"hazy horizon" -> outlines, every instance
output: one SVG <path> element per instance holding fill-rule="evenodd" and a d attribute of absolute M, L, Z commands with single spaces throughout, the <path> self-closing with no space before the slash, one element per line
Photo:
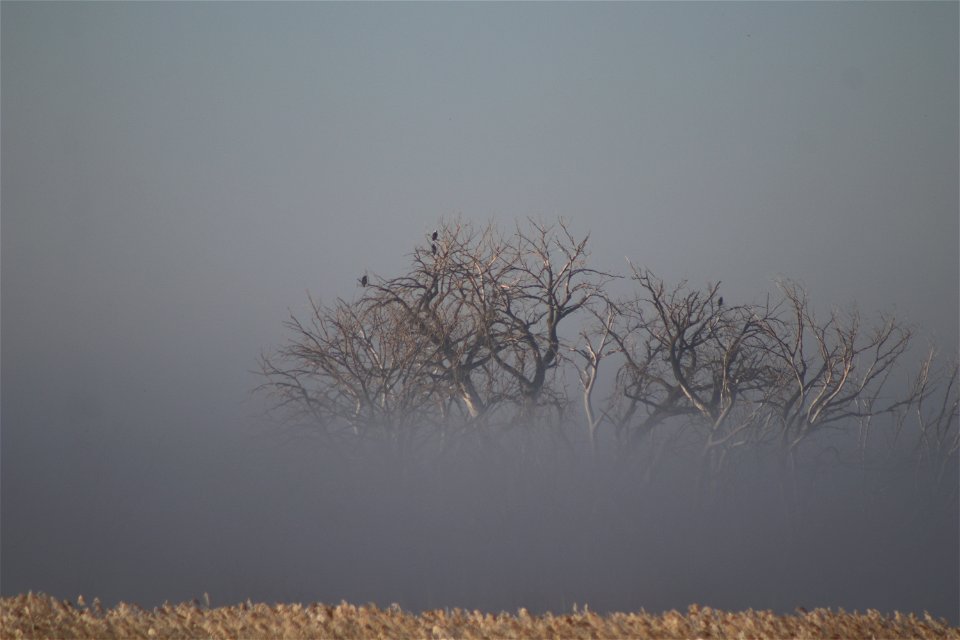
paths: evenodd
<path fill-rule="evenodd" d="M 214 604 L 246 599 L 398 602 L 403 606 L 554 607 L 586 602 L 597 608 L 684 608 L 693 601 L 732 608 L 895 607 L 960 619 L 957 522 L 882 531 L 867 545 L 851 478 L 837 472 L 838 489 L 810 521 L 810 546 L 778 547 L 784 524 L 763 514 L 767 487 L 756 483 L 756 507 L 715 513 L 717 536 L 697 527 L 703 514 L 671 500 L 670 483 L 636 502 L 617 480 L 596 480 L 624 503 L 622 514 L 604 502 L 593 525 L 579 467 L 548 491 L 533 470 L 530 490 L 504 508 L 507 475 L 462 464 L 434 486 L 428 464 L 404 486 L 379 457 L 352 461 L 268 420 L 258 386 L 258 358 L 284 342 L 283 320 L 307 309 L 307 292 L 326 302 L 357 297 L 360 274 L 396 275 L 442 217 L 508 226 L 527 217 L 567 220 L 577 234 L 590 233 L 595 266 L 623 274 L 627 258 L 673 282 L 722 282 L 727 304 L 761 302 L 780 277 L 802 282 L 819 311 L 856 305 L 868 320 L 890 313 L 916 329 L 911 365 L 932 345 L 949 361 L 960 340 L 960 13 L 956 2 L 824 3 L 36 3 L 0 2 L 0 223 L 2 227 L 2 356 L 0 593 L 35 591 L 155 604 L 212 594 Z M 907 497 L 891 495 L 863 523 L 903 515 Z M 831 517 L 843 522 L 843 542 L 829 549 Z M 501 508 L 500 521 L 469 519 Z"/>

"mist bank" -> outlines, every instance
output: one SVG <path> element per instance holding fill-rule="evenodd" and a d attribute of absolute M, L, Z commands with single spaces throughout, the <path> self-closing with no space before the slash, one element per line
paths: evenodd
<path fill-rule="evenodd" d="M 130 488 L 92 477 L 81 493 L 62 487 L 61 513 L 46 515 L 57 524 L 36 530 L 27 544 L 23 527 L 5 527 L 4 594 L 40 590 L 62 598 L 99 596 L 106 606 L 122 601 L 148 606 L 209 596 L 215 606 L 245 601 L 397 604 L 410 611 L 449 607 L 488 610 L 568 611 L 576 603 L 597 611 L 685 609 L 691 603 L 731 610 L 768 609 L 784 613 L 817 607 L 931 613 L 957 623 L 957 500 L 918 472 L 908 449 L 871 468 L 817 450 L 802 458 L 795 477 L 797 502 L 786 503 L 776 461 L 758 448 L 733 459 L 706 492 L 699 480 L 700 453 L 680 440 L 668 443 L 651 474 L 647 459 L 602 446 L 594 453 L 578 425 L 514 425 L 507 434 L 464 433 L 446 447 L 435 440 L 421 448 L 400 452 L 390 438 L 335 442 L 303 433 L 250 439 L 244 449 L 233 446 L 154 458 L 155 479 Z M 24 514 L 23 507 L 5 505 L 5 516 Z M 954 465 L 943 487 L 958 486 Z M 13 555 L 11 541 L 32 553 Z M 845 449 L 839 440 L 824 448 Z"/>
<path fill-rule="evenodd" d="M 698 477 L 700 457 L 681 448 L 672 450 L 651 475 L 643 465 L 591 454 L 587 447 L 566 448 L 529 439 L 524 443 L 475 444 L 435 456 L 398 458 L 383 452 L 339 459 L 348 499 L 316 533 L 344 552 L 351 562 L 318 566 L 325 575 L 339 571 L 337 583 L 354 601 L 395 602 L 413 610 L 455 606 L 493 610 L 564 611 L 574 603 L 587 603 L 598 611 L 681 608 L 692 602 L 727 609 L 766 608 L 787 613 L 800 606 L 933 612 L 956 620 L 957 512 L 955 498 L 921 479 L 910 464 L 878 470 L 821 460 L 799 467 L 794 479 L 798 503 L 785 501 L 777 466 L 762 455 L 745 456 L 705 494 Z M 956 472 L 951 472 L 947 486 L 956 486 Z"/>

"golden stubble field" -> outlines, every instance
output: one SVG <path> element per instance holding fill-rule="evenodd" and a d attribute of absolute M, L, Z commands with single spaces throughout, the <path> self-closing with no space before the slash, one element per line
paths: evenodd
<path fill-rule="evenodd" d="M 169 604 L 150 610 L 123 603 L 105 611 L 96 600 L 90 606 L 57 599 L 39 593 L 0 598 L 0 636 L 4 639 L 35 638 L 67 638 L 88 639 L 125 638 L 561 638 L 728 638 L 732 639 L 791 638 L 960 638 L 960 629 L 932 617 L 895 613 L 889 616 L 869 609 L 865 614 L 820 609 L 791 615 L 778 615 L 764 611 L 729 612 L 693 605 L 684 613 L 673 611 L 656 615 L 641 612 L 598 615 L 585 608 L 564 614 L 531 615 L 521 608 L 516 614 L 503 613 L 495 614 L 457 609 L 425 611 L 418 616 L 394 607 L 382 609 L 373 605 L 277 604 L 273 605 L 248 603 L 230 607 L 204 608 L 196 603 Z"/>

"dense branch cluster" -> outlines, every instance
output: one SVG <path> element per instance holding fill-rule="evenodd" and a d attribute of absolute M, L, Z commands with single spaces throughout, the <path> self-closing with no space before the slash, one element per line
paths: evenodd
<path fill-rule="evenodd" d="M 268 388 L 279 403 L 307 415 L 325 430 L 364 433 L 379 430 L 417 429 L 500 419 L 513 412 L 531 418 L 547 407 L 562 409 L 567 401 L 559 372 L 569 347 L 561 332 L 568 319 L 604 296 L 604 285 L 611 277 L 587 267 L 586 239 L 576 240 L 565 225 L 549 226 L 533 222 L 506 237 L 491 225 L 478 230 L 465 223 L 444 224 L 428 247 L 415 248 L 410 272 L 390 279 L 374 277 L 364 281 L 361 297 L 353 302 L 339 300 L 330 308 L 311 301 L 311 317 L 307 323 L 292 316 L 287 324 L 293 335 L 286 347 L 262 362 Z"/>
<path fill-rule="evenodd" d="M 731 453 L 751 445 L 772 446 L 785 470 L 795 465 L 801 446 L 825 432 L 855 429 L 861 456 L 868 447 L 876 417 L 891 416 L 897 437 L 912 438 L 918 460 L 931 462 L 941 476 L 958 452 L 957 364 L 936 373 L 932 356 L 923 362 L 912 383 L 899 390 L 898 368 L 911 346 L 911 330 L 891 316 L 868 328 L 857 312 L 816 315 L 804 289 L 792 282 L 779 283 L 779 294 L 759 304 L 725 304 L 717 282 L 698 290 L 683 282 L 671 287 L 649 270 L 630 265 L 627 275 L 605 273 L 589 266 L 588 238 L 576 238 L 563 221 L 550 225 L 530 220 L 505 233 L 490 223 L 480 228 L 458 220 L 447 221 L 413 253 L 409 271 L 396 277 L 364 276 L 358 299 L 323 306 L 311 299 L 309 319 L 289 318 L 290 341 L 276 353 L 262 359 L 264 386 L 276 402 L 330 435 L 368 436 L 385 435 L 407 444 L 466 430 L 522 429 L 543 417 L 582 415 L 587 439 L 594 451 L 606 441 L 618 452 L 663 451 L 665 442 L 693 444 L 700 453 L 703 483 L 722 469 Z M 613 298 L 607 287 L 617 277 L 634 285 L 630 295 Z M 606 395 L 598 400 L 598 380 L 610 381 Z M 646 446 L 656 432 L 659 446 Z M 569 387 L 579 381 L 579 394 Z"/>

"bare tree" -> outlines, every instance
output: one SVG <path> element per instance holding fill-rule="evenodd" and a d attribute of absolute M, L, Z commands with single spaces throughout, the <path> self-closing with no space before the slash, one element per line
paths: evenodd
<path fill-rule="evenodd" d="M 759 304 L 724 303 L 718 282 L 698 289 L 683 282 L 670 287 L 651 271 L 630 265 L 628 278 L 635 292 L 613 301 L 605 289 L 615 276 L 590 267 L 587 237 L 577 238 L 563 221 L 552 224 L 529 220 L 504 233 L 492 224 L 478 226 L 458 219 L 444 221 L 412 251 L 409 270 L 392 278 L 364 274 L 358 299 L 325 306 L 311 300 L 307 319 L 291 316 L 286 325 L 291 334 L 286 346 L 262 360 L 263 386 L 278 405 L 332 436 L 388 437 L 405 450 L 435 436 L 444 438 L 455 430 L 489 433 L 483 426 L 554 425 L 568 404 L 563 372 L 572 367 L 577 374 L 590 447 L 596 457 L 600 432 L 607 426 L 625 460 L 647 455 L 646 471 L 652 473 L 660 458 L 675 447 L 693 447 L 700 464 L 693 475 L 702 495 L 713 491 L 719 478 L 736 467 L 739 453 L 771 446 L 777 451 L 785 504 L 797 506 L 796 472 L 799 452 L 835 428 L 855 436 L 862 465 L 875 418 L 889 416 L 897 419 L 894 435 L 910 432 L 915 438 L 916 459 L 942 479 L 958 455 L 956 363 L 948 374 L 935 373 L 928 358 L 914 382 L 903 393 L 894 393 L 891 382 L 910 347 L 911 331 L 895 318 L 883 316 L 875 327 L 865 328 L 857 312 L 815 315 L 802 287 L 781 282 L 779 296 Z M 601 403 L 597 399 L 601 368 L 609 365 L 613 388 Z"/>
<path fill-rule="evenodd" d="M 608 300 L 602 310 L 589 309 L 596 322 L 581 329 L 579 342 L 569 348 L 575 357 L 573 361 L 577 372 L 582 394 L 582 400 L 592 455 L 596 456 L 598 449 L 598 429 L 607 416 L 603 413 L 598 413 L 595 407 L 594 396 L 602 362 L 607 357 L 620 352 L 613 335 L 614 323 L 618 315 L 617 307 Z"/>
<path fill-rule="evenodd" d="M 723 466 L 729 451 L 745 444 L 752 438 L 762 417 L 757 410 L 766 389 L 767 364 L 763 344 L 765 336 L 761 319 L 769 314 L 769 309 L 751 306 L 723 305 L 717 282 L 702 291 L 689 288 L 685 282 L 670 288 L 649 270 L 631 266 L 631 280 L 639 287 L 635 296 L 619 303 L 617 321 L 609 332 L 624 360 L 616 376 L 616 384 L 605 414 L 631 447 L 637 447 L 659 426 L 667 423 L 692 429 L 699 434 L 701 465 L 699 480 L 702 490 Z"/>
<path fill-rule="evenodd" d="M 522 414 L 527 415 L 531 410 L 544 403 L 557 407 L 564 405 L 563 387 L 550 379 L 550 375 L 557 370 L 568 347 L 561 332 L 561 326 L 570 317 L 604 297 L 604 286 L 611 276 L 588 267 L 587 237 L 577 240 L 562 219 L 556 226 L 529 220 L 527 229 L 517 226 L 515 234 L 506 245 L 501 258 L 506 269 L 499 285 L 501 295 L 496 296 L 495 319 L 489 332 L 490 350 L 499 367 L 515 384 L 518 391 Z"/>
<path fill-rule="evenodd" d="M 323 306 L 310 297 L 310 316 L 304 322 L 292 314 L 286 324 L 292 337 L 274 356 L 261 358 L 261 370 L 267 380 L 262 386 L 274 400 L 275 406 L 285 408 L 332 437 L 347 429 L 351 434 L 367 437 L 383 429 L 397 438 L 410 438 L 410 426 L 422 427 L 428 423 L 430 405 L 435 394 L 435 382 L 425 369 L 420 353 L 423 347 L 415 335 L 403 329 L 401 318 L 387 309 L 364 302 L 349 303 L 339 299 L 334 307 Z"/>
<path fill-rule="evenodd" d="M 626 448 L 635 448 L 652 433 L 653 429 L 669 418 L 691 414 L 696 412 L 685 400 L 683 392 L 673 375 L 670 359 L 670 341 L 667 331 L 653 305 L 653 300 L 662 300 L 668 295 L 664 283 L 650 273 L 635 270 L 631 279 L 641 284 L 641 291 L 631 298 L 617 302 L 618 315 L 608 330 L 612 339 L 623 358 L 623 362 L 616 375 L 615 387 L 604 413 L 614 427 L 618 439 Z"/>
<path fill-rule="evenodd" d="M 410 273 L 368 286 L 370 303 L 392 308 L 407 320 L 407 327 L 429 345 L 430 371 L 447 385 L 448 392 L 459 400 L 470 417 L 476 419 L 501 406 L 514 405 L 528 417 L 537 406 L 563 404 L 563 390 L 553 376 L 562 359 L 563 345 L 561 326 L 565 320 L 589 304 L 602 290 L 606 275 L 587 267 L 587 238 L 576 240 L 562 221 L 555 226 L 529 221 L 526 227 L 518 225 L 514 233 L 503 237 L 491 223 L 478 231 L 463 221 L 443 222 L 429 251 L 417 248 Z"/>
<path fill-rule="evenodd" d="M 783 295 L 778 314 L 763 321 L 773 375 L 767 381 L 766 403 L 772 413 L 779 447 L 785 502 L 796 507 L 799 498 L 795 481 L 798 450 L 801 446 L 830 427 L 850 427 L 881 415 L 891 415 L 917 400 L 918 387 L 901 396 L 889 394 L 888 381 L 909 348 L 911 331 L 893 317 L 882 317 L 878 325 L 865 330 L 858 312 L 831 311 L 825 320 L 819 320 L 814 314 L 805 291 L 794 283 L 784 282 L 779 285 Z"/>
<path fill-rule="evenodd" d="M 414 248 L 410 271 L 394 278 L 364 277 L 361 299 L 328 309 L 311 301 L 312 315 L 307 324 L 292 316 L 287 325 L 293 335 L 288 345 L 272 358 L 264 358 L 262 369 L 278 405 L 294 408 L 328 426 L 338 421 L 357 431 L 375 423 L 392 426 L 428 422 L 428 409 L 445 425 L 458 418 L 468 422 L 490 419 L 494 412 L 511 407 L 528 419 L 544 406 L 562 407 L 565 402 L 564 388 L 556 375 L 567 348 L 561 329 L 569 317 L 586 308 L 601 294 L 607 276 L 587 266 L 587 238 L 576 239 L 562 221 L 553 226 L 531 221 L 504 237 L 491 223 L 477 230 L 469 222 L 444 220 L 427 245 Z"/>
<path fill-rule="evenodd" d="M 912 434 L 916 468 L 918 473 L 925 476 L 935 491 L 946 491 L 948 498 L 955 498 L 958 490 L 957 484 L 949 476 L 949 470 L 956 469 L 960 450 L 960 395 L 958 391 L 958 373 L 960 362 L 955 358 L 945 370 L 936 371 L 934 354 L 932 350 L 922 364 L 909 396 L 914 399 L 904 416 L 916 426 Z M 903 429 L 903 419 L 897 425 Z"/>
<path fill-rule="evenodd" d="M 428 250 L 418 247 L 413 254 L 413 268 L 406 274 L 372 284 L 365 295 L 369 305 L 389 309 L 403 320 L 403 330 L 412 334 L 426 347 L 420 354 L 425 363 L 425 369 L 438 384 L 438 390 L 444 395 L 445 407 L 459 406 L 471 418 L 475 419 L 485 415 L 508 397 L 509 391 L 493 372 L 493 350 L 503 347 L 488 339 L 495 317 L 495 299 L 499 294 L 497 288 L 503 277 L 501 255 L 503 248 L 491 224 L 478 233 L 468 224 L 457 222 L 441 224 L 436 243 Z M 456 400 L 459 404 L 449 405 L 450 400 Z"/>

